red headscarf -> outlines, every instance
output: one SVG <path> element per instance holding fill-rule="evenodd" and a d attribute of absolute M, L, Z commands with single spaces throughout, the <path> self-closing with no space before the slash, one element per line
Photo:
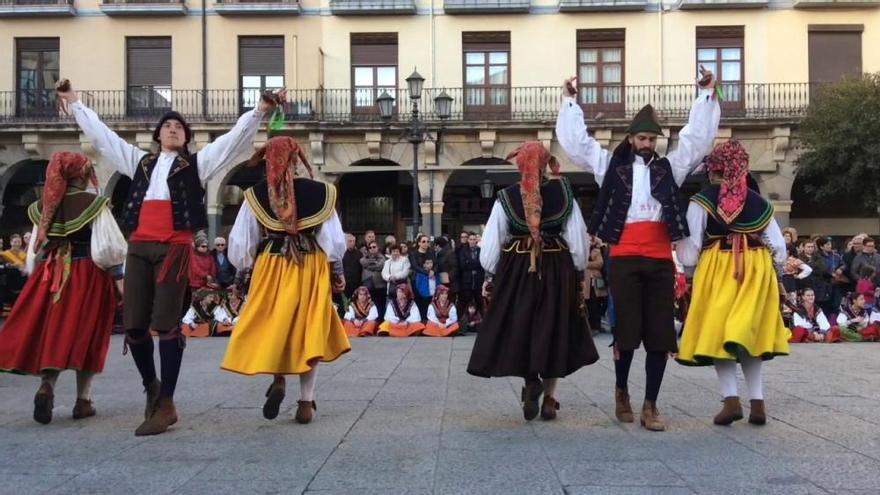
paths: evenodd
<path fill-rule="evenodd" d="M 529 272 L 536 272 L 536 260 L 540 255 L 541 246 L 543 241 L 540 234 L 543 201 L 540 192 L 541 181 L 545 168 L 549 165 L 553 175 L 559 176 L 559 165 L 557 160 L 544 146 L 541 141 L 529 141 L 524 143 L 506 157 L 508 161 L 515 158 L 521 177 L 520 188 L 524 210 L 525 219 L 529 228 L 532 247 L 532 257 Z"/>
<path fill-rule="evenodd" d="M 432 300 L 432 305 L 438 317 L 444 319 L 448 318 L 452 304 L 448 297 L 449 291 L 448 287 L 441 285 L 435 288 L 436 290 Z M 440 297 L 443 294 L 447 294 L 446 305 L 441 304 Z"/>
<path fill-rule="evenodd" d="M 42 212 L 36 239 L 33 240 L 33 251 L 37 252 L 46 240 L 54 216 L 66 192 L 70 180 L 86 180 L 97 188 L 97 182 L 91 162 L 87 156 L 81 153 L 71 152 L 56 152 L 52 157 L 46 171 L 46 178 L 43 190 L 42 207 Z"/>
<path fill-rule="evenodd" d="M 311 166 L 299 144 L 291 136 L 278 136 L 270 139 L 251 159 L 251 165 L 256 165 L 260 158 L 265 158 L 270 206 L 273 212 L 289 234 L 298 234 L 298 219 L 293 180 L 296 175 L 296 168 L 299 161 L 303 162 L 311 179 L 313 176 Z"/>
<path fill-rule="evenodd" d="M 352 299 L 351 303 L 358 318 L 365 319 L 374 305 L 372 301 L 369 289 L 363 286 L 361 286 L 356 289 L 352 295 Z M 366 295 L 366 303 L 362 306 L 359 301 L 361 295 Z"/>
<path fill-rule="evenodd" d="M 731 139 L 715 147 L 711 154 L 704 159 L 707 171 L 722 174 L 722 181 L 716 211 L 720 218 L 727 223 L 732 223 L 743 209 L 748 193 L 747 179 L 749 168 L 749 155 L 739 141 Z"/>

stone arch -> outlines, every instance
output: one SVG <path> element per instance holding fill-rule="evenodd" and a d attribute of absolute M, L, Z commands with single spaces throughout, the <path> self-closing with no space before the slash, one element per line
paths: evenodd
<path fill-rule="evenodd" d="M 367 230 L 375 230 L 378 236 L 393 234 L 399 239 L 411 238 L 412 222 L 412 199 L 413 179 L 411 171 L 390 160 L 385 159 L 376 161 L 359 160 L 346 169 L 346 173 L 338 175 L 337 188 L 338 192 L 337 207 L 344 228 L 358 236 Z M 429 173 L 425 170 L 419 170 L 419 198 L 423 196 L 422 176 Z M 369 162 L 382 162 L 376 165 L 365 165 Z M 422 219 L 422 225 L 426 224 L 426 219 Z"/>
<path fill-rule="evenodd" d="M 49 160 L 41 159 L 25 159 L 11 165 L 0 174 L 0 197 L 2 201 L 0 205 L 0 228 L 4 233 L 28 230 L 31 225 L 26 212 L 29 205 L 40 197 L 45 180 L 45 171 Z"/>

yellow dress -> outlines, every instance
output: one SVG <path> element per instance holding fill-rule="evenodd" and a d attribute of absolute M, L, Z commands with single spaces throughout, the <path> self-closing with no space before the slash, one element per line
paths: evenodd
<path fill-rule="evenodd" d="M 722 249 L 722 242 L 718 240 L 702 251 L 696 269 L 693 285 L 692 297 L 676 359 L 681 364 L 696 366 L 712 365 L 716 359 L 736 360 L 740 349 L 755 357 L 761 357 L 765 360 L 789 353 L 790 332 L 784 325 L 781 317 L 778 281 L 770 251 L 762 246 L 743 246 L 741 265 L 744 269 L 744 276 L 741 284 L 735 277 L 735 257 L 733 251 Z"/>

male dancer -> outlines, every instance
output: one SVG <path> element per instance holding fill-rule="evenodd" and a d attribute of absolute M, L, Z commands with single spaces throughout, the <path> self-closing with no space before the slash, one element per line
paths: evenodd
<path fill-rule="evenodd" d="M 178 420 L 173 400 L 186 340 L 180 332 L 180 311 L 188 282 L 187 268 L 193 233 L 207 227 L 204 183 L 214 174 L 250 151 L 262 117 L 285 99 L 286 90 L 264 97 L 258 107 L 242 115 L 230 132 L 219 137 L 196 154 L 189 154 L 188 147 L 193 133 L 180 113 L 170 111 L 160 119 L 153 133 L 153 140 L 159 144 L 159 153 L 150 153 L 129 144 L 106 126 L 93 111 L 79 101 L 74 90 L 68 85 L 59 89 L 57 96 L 69 106 L 76 120 L 99 154 L 121 173 L 132 179 L 123 216 L 124 227 L 130 234 L 124 281 L 125 286 L 123 315 L 127 346 L 131 351 L 146 390 L 145 421 L 134 431 L 137 436 L 161 434 Z M 153 358 L 154 346 L 149 330 L 158 332 L 161 364 L 161 382 L 157 377 Z"/>
<path fill-rule="evenodd" d="M 699 162 L 711 149 L 720 119 L 720 107 L 714 96 L 715 79 L 711 73 L 702 69 L 701 91 L 691 111 L 688 124 L 680 131 L 678 148 L 662 158 L 655 153 L 656 139 L 663 132 L 649 104 L 640 110 L 627 130 L 627 136 L 613 152 L 603 149 L 597 141 L 588 135 L 582 110 L 574 99 L 576 78 L 566 79 L 563 89 L 564 100 L 557 120 L 556 133 L 560 143 L 574 164 L 585 171 L 593 173 L 601 190 L 587 230 L 610 245 L 611 267 L 609 277 L 617 321 L 615 328 L 616 416 L 622 422 L 634 422 L 628 391 L 628 376 L 635 349 L 643 342 L 646 352 L 646 391 L 640 423 L 651 431 L 664 431 L 666 426 L 655 405 L 666 366 L 667 355 L 677 350 L 674 322 L 674 267 L 670 243 L 688 236 L 686 220 L 679 199 L 679 187 Z"/>

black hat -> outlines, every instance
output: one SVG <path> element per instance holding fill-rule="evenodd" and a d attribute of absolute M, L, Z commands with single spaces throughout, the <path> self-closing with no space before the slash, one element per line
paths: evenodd
<path fill-rule="evenodd" d="M 646 132 L 661 135 L 663 134 L 662 130 L 657 120 L 654 109 L 650 104 L 643 107 L 636 115 L 633 119 L 627 131 L 627 134 L 634 135 L 640 132 Z"/>
<path fill-rule="evenodd" d="M 153 141 L 159 143 L 160 130 L 166 121 L 171 120 L 176 120 L 181 123 L 184 128 L 185 136 L 185 146 L 188 145 L 192 137 L 192 132 L 190 127 L 183 117 L 177 111 L 169 111 L 162 116 L 155 129 L 152 137 Z"/>

